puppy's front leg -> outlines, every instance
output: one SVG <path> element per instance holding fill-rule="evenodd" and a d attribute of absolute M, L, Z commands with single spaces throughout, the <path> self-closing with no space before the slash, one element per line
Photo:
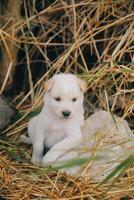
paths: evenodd
<path fill-rule="evenodd" d="M 34 164 L 39 166 L 40 165 L 41 165 L 43 154 L 44 148 L 44 144 L 43 140 L 37 141 L 39 140 L 35 141 L 35 143 L 33 145 L 33 150 L 31 162 Z"/>
<path fill-rule="evenodd" d="M 61 141 L 53 146 L 47 153 L 43 158 L 42 161 L 42 166 L 46 166 L 50 164 L 53 164 L 56 160 L 62 156 L 71 149 L 77 147 L 78 147 L 79 143 L 80 145 L 81 139 L 82 138 L 74 138 L 68 137 L 70 138 L 66 138 Z"/>

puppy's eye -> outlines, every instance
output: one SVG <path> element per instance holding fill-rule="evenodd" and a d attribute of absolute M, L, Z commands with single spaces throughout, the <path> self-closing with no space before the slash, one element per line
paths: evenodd
<path fill-rule="evenodd" d="M 72 100 L 73 102 L 77 101 L 77 98 L 73 98 Z"/>
<path fill-rule="evenodd" d="M 57 101 L 61 101 L 61 99 L 62 98 L 58 97 L 53 98 Z"/>

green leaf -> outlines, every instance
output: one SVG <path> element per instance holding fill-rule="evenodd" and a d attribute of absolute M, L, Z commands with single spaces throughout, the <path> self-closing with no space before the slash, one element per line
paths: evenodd
<path fill-rule="evenodd" d="M 134 156 L 130 155 L 132 156 L 130 156 L 122 162 L 108 175 L 98 186 L 99 186 L 105 183 L 116 176 L 116 180 L 119 178 L 122 173 L 124 173 L 127 168 L 131 166 L 130 165 L 134 164 Z M 115 181 L 115 179 L 110 186 L 111 187 Z"/>
<path fill-rule="evenodd" d="M 67 168 L 75 166 L 82 165 L 90 161 L 92 158 L 91 157 L 89 158 L 85 158 L 73 159 L 65 162 L 64 160 L 64 162 L 60 162 L 51 166 L 49 169 L 52 170 L 57 170 L 65 168 Z"/>

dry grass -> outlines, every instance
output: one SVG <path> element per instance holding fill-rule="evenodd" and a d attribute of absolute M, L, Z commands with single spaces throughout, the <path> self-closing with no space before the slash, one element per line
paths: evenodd
<path fill-rule="evenodd" d="M 23 67 L 26 75 L 23 81 L 19 84 L 23 85 L 23 90 L 13 98 L 13 102 L 20 113 L 19 119 L 13 124 L 7 127 L 2 133 L 3 138 L 0 142 L 0 196 L 9 199 L 66 199 L 114 199 L 114 200 L 129 196 L 134 200 L 133 167 L 128 171 L 127 176 L 121 178 L 107 191 L 110 183 L 105 184 L 97 188 L 97 183 L 90 180 L 73 178 L 61 173 L 52 172 L 41 169 L 29 164 L 30 156 L 30 152 L 29 148 L 23 149 L 22 145 L 16 145 L 10 140 L 16 140 L 20 134 L 26 130 L 28 118 L 37 113 L 42 104 L 42 98 L 44 93 L 43 86 L 43 82 L 53 74 L 59 72 L 71 72 L 77 74 L 88 82 L 88 91 L 85 99 L 86 105 L 86 115 L 98 108 L 102 108 L 118 114 L 128 119 L 130 126 L 134 128 L 133 118 L 134 104 L 134 13 L 134 5 L 133 1 L 120 0 L 116 1 L 109 0 L 95 1 L 84 0 L 80 1 L 68 1 L 58 0 L 51 3 L 42 3 L 42 9 L 36 1 L 32 1 L 31 6 L 27 1 L 23 1 L 23 11 L 18 21 L 10 26 L 6 30 L 2 27 L 0 31 L 1 40 L 11 55 L 12 50 L 5 41 L 11 40 L 18 49 L 23 54 L 16 64 L 17 68 Z M 9 79 L 13 61 L 11 57 L 9 66 L 1 88 L 1 92 L 5 91 Z M 15 31 L 14 35 L 10 34 L 12 27 Z M 27 86 L 25 86 L 24 82 L 27 82 Z M 39 75 L 38 68 L 41 72 Z M 10 138 L 7 142 L 7 137 Z"/>
<path fill-rule="evenodd" d="M 84 179 L 78 179 L 59 172 L 58 173 L 46 170 L 45 169 L 36 167 L 28 163 L 29 158 L 29 154 L 26 150 L 21 147 L 17 147 L 13 144 L 8 144 L 5 149 L 1 147 L 0 162 L 0 169 L 1 169 L 0 173 L 1 179 L 0 178 L 1 192 L 1 196 L 7 199 L 15 199 L 13 200 L 22 199 L 58 199 L 62 200 L 81 199 L 92 199 L 90 200 L 99 199 L 112 199 L 117 200 L 123 197 L 128 196 L 134 198 L 134 192 L 133 181 L 134 175 L 130 175 L 131 170 L 128 170 L 127 176 L 120 179 L 111 189 L 107 191 L 110 186 L 110 183 L 104 184 L 103 186 L 97 187 L 98 183 L 86 178 Z M 14 155 L 14 158 L 11 159 L 11 155 Z"/>

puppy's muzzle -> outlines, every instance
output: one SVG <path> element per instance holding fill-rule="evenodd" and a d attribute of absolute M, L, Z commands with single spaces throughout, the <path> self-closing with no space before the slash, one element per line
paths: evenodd
<path fill-rule="evenodd" d="M 71 112 L 67 110 L 63 110 L 65 111 L 62 111 L 62 114 L 64 118 L 68 118 L 70 116 Z"/>

